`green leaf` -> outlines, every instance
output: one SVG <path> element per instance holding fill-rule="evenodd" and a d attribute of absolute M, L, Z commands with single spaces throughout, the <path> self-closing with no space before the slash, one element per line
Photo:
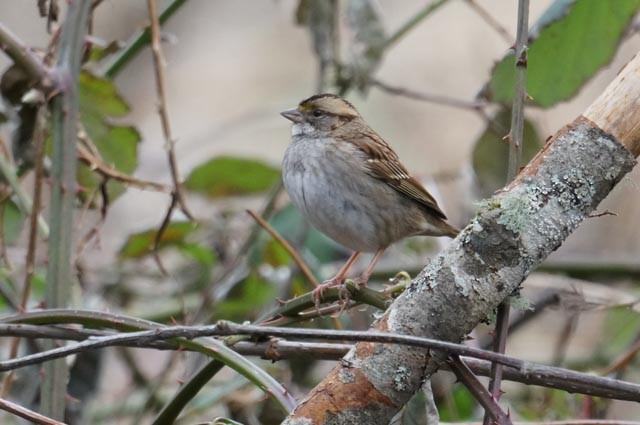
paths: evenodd
<path fill-rule="evenodd" d="M 86 72 L 82 72 L 79 77 L 79 98 L 80 118 L 90 140 L 95 146 L 104 162 L 125 173 L 129 174 L 133 172 L 137 165 L 137 145 L 140 140 L 140 135 L 134 127 L 113 125 L 109 122 L 112 117 L 124 115 L 129 111 L 129 107 L 116 91 L 112 82 L 92 75 Z M 101 177 L 97 175 L 86 164 L 80 163 L 78 169 L 78 183 L 90 193 L 95 190 L 102 181 Z M 125 191 L 125 186 L 114 181 L 110 181 L 106 186 L 110 202 Z"/>
<path fill-rule="evenodd" d="M 20 234 L 22 227 L 25 218 L 16 204 L 10 199 L 0 203 L 0 212 L 2 215 L 2 224 L 3 228 L 2 235 L 5 244 L 12 244 L 17 240 Z"/>
<path fill-rule="evenodd" d="M 131 235 L 129 237 L 119 252 L 120 257 L 125 258 L 139 258 L 147 255 L 151 253 L 153 248 L 158 229 L 152 229 Z M 187 236 L 197 229 L 198 224 L 194 222 L 181 221 L 179 222 L 173 222 L 168 225 L 162 235 L 159 245 L 159 250 L 171 246 L 181 246 L 183 247 Z"/>
<path fill-rule="evenodd" d="M 120 97 L 111 81 L 91 74 L 87 71 L 80 73 L 78 80 L 80 90 L 78 94 L 78 99 L 84 113 L 88 112 L 94 115 L 104 116 L 108 115 L 115 116 L 120 116 L 129 112 L 129 105 Z"/>
<path fill-rule="evenodd" d="M 210 267 L 213 266 L 216 260 L 214 253 L 208 248 L 202 245 L 195 243 L 186 243 L 179 246 L 179 249 L 182 253 L 196 261 L 198 263 L 202 265 Z"/>
<path fill-rule="evenodd" d="M 440 420 L 443 422 L 464 421 L 471 419 L 476 405 L 475 399 L 465 387 L 460 385 L 455 385 L 450 397 L 452 398 L 448 402 L 441 406 L 439 405 Z"/>
<path fill-rule="evenodd" d="M 629 345 L 633 343 L 637 335 L 637 332 L 640 327 L 640 314 L 630 308 L 623 307 L 608 309 L 605 323 L 603 327 L 606 331 L 603 334 L 603 340 L 601 343 L 602 348 L 609 358 L 615 357 L 621 352 L 625 351 Z"/>
<path fill-rule="evenodd" d="M 527 93 L 533 97 L 533 102 L 542 107 L 547 107 L 574 96 L 585 82 L 612 59 L 625 29 L 640 6 L 640 0 L 619 0 L 613 1 L 591 0 L 556 0 L 533 28 L 531 34 L 537 37 L 528 44 Z M 491 79 L 483 95 L 489 100 L 510 104 L 513 95 L 514 75 L 514 58 L 512 50 L 493 69 Z"/>
<path fill-rule="evenodd" d="M 472 155 L 472 164 L 477 180 L 481 195 L 487 197 L 506 183 L 509 144 L 502 138 L 509 132 L 511 111 L 502 108 L 487 126 L 484 132 L 476 142 Z M 525 165 L 539 150 L 542 145 L 536 129 L 531 121 L 525 120 L 524 127 L 524 136 L 522 158 L 522 164 Z"/>
<path fill-rule="evenodd" d="M 278 170 L 259 161 L 255 160 L 225 156 L 218 156 L 193 169 L 183 184 L 189 190 L 203 194 L 213 198 L 222 197 L 230 195 L 241 195 L 261 192 L 270 188 L 281 177 Z"/>

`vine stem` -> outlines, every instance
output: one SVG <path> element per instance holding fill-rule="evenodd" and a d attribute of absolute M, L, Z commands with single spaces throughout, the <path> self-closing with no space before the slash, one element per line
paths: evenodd
<path fill-rule="evenodd" d="M 71 280 L 71 252 L 73 229 L 73 207 L 75 198 L 76 178 L 76 155 L 78 100 L 78 89 L 77 85 L 89 15 L 92 1 L 75 1 L 69 3 L 66 18 L 61 33 L 56 64 L 51 74 L 56 81 L 57 91 L 50 104 L 52 119 L 51 136 L 52 140 L 51 197 L 51 211 L 50 218 L 51 232 L 48 245 L 48 265 L 45 301 L 48 308 L 64 308 L 69 303 Z M 64 420 L 67 392 L 68 369 L 64 359 L 45 364 L 41 391 L 41 410 L 43 414 L 57 420 Z M 50 349 L 56 346 L 56 341 L 47 341 L 45 347 Z"/>

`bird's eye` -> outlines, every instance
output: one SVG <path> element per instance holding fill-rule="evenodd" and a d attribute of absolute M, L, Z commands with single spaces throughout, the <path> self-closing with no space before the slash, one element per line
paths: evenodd
<path fill-rule="evenodd" d="M 314 117 L 318 118 L 322 116 L 323 114 L 323 112 L 319 109 L 314 109 L 312 113 Z"/>

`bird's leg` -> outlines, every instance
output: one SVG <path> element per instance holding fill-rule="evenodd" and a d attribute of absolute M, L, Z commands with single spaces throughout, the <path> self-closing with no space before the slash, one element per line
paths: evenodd
<path fill-rule="evenodd" d="M 347 261 L 339 271 L 334 277 L 325 281 L 315 289 L 312 294 L 314 300 L 317 308 L 319 304 L 319 299 L 322 295 L 324 290 L 331 287 L 339 285 L 343 282 L 346 274 L 361 252 L 356 251 L 351 255 Z"/>
<path fill-rule="evenodd" d="M 386 247 L 378 249 L 375 254 L 369 265 L 366 269 L 356 281 L 360 286 L 365 286 L 369 279 L 375 266 Z"/>

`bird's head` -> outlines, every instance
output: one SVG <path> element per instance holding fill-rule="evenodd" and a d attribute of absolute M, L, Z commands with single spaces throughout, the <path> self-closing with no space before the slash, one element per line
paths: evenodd
<path fill-rule="evenodd" d="M 309 135 L 313 133 L 320 135 L 324 133 L 332 131 L 360 117 L 359 113 L 352 104 L 340 96 L 332 94 L 318 94 L 302 101 L 297 107 L 282 112 L 280 114 L 294 123 L 293 133 Z"/>

